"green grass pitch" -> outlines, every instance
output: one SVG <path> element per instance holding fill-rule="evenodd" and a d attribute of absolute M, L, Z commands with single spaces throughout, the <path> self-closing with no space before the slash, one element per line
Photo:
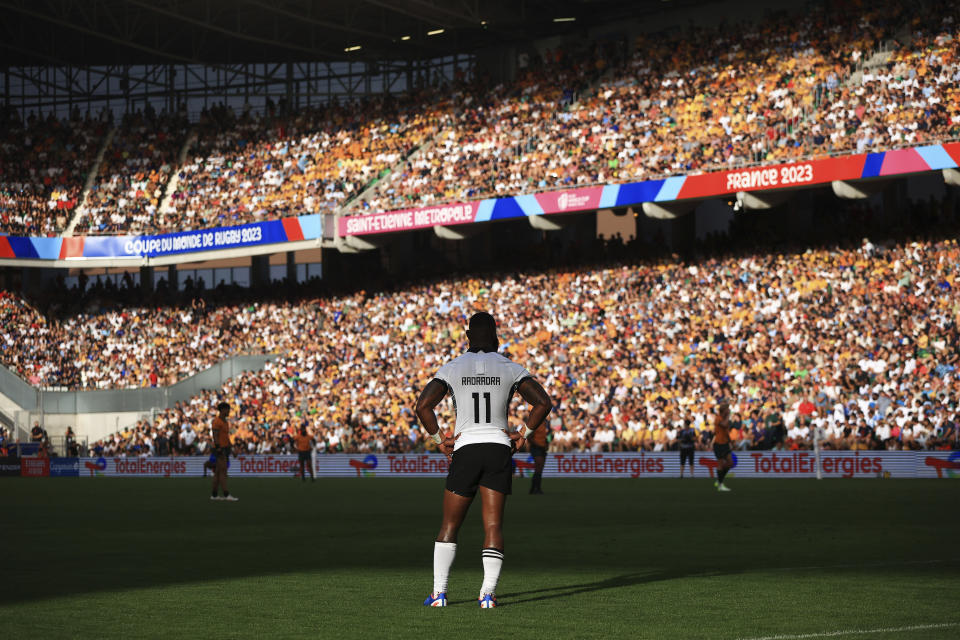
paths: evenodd
<path fill-rule="evenodd" d="M 708 480 L 544 480 L 545 496 L 527 495 L 528 480 L 516 479 L 506 515 L 506 556 L 495 610 L 480 610 L 475 602 L 481 579 L 479 505 L 474 505 L 462 532 L 449 586 L 450 608 L 433 609 L 420 606 L 432 585 L 432 548 L 440 517 L 441 479 L 326 479 L 304 484 L 291 479 L 232 479 L 238 503 L 209 502 L 208 482 L 200 479 L 3 479 L 0 515 L 0 638 L 275 638 L 279 637 L 436 638 L 752 638 L 783 636 L 931 639 L 960 637 L 960 552 L 956 544 L 960 482 L 948 480 L 736 480 L 731 493 L 717 494 Z M 827 635 L 838 631 L 886 629 L 870 634 Z"/>

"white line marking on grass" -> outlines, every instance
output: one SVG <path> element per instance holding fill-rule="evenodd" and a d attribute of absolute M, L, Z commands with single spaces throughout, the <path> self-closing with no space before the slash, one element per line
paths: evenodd
<path fill-rule="evenodd" d="M 960 622 L 954 622 L 952 623 L 946 623 L 915 625 L 898 627 L 870 629 L 866 630 L 860 629 L 801 634 L 788 634 L 749 638 L 741 638 L 737 640 L 800 640 L 814 638 L 819 638 L 834 637 L 852 635 L 861 635 L 881 633 L 888 633 L 906 631 L 924 630 L 950 628 L 960 626 Z"/>

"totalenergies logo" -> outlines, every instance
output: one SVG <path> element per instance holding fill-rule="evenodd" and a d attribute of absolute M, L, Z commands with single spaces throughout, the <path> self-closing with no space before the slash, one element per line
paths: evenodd
<path fill-rule="evenodd" d="M 711 478 L 714 477 L 718 466 L 718 460 L 712 457 L 707 455 L 699 457 L 699 464 L 707 468 Z M 732 469 L 736 467 L 738 463 L 738 459 L 735 453 L 731 452 L 730 454 L 733 464 L 730 469 Z"/>
<path fill-rule="evenodd" d="M 524 471 L 535 471 L 535 465 L 532 454 L 525 460 L 512 459 L 513 467 L 513 474 L 521 477 L 525 477 Z"/>
<path fill-rule="evenodd" d="M 101 476 L 106 469 L 107 463 L 104 457 L 99 457 L 95 463 L 89 461 L 85 462 L 85 468 L 90 471 L 90 476 Z"/>
<path fill-rule="evenodd" d="M 925 457 L 925 465 L 932 467 L 936 470 L 937 478 L 943 478 L 945 473 L 947 478 L 956 478 L 960 477 L 960 451 L 952 453 L 947 459 L 932 457 Z"/>
<path fill-rule="evenodd" d="M 357 475 L 359 477 L 372 477 L 376 475 L 372 471 L 378 467 L 378 460 L 376 455 L 370 454 L 361 461 L 356 459 L 351 459 L 349 462 L 350 466 L 356 469 Z"/>

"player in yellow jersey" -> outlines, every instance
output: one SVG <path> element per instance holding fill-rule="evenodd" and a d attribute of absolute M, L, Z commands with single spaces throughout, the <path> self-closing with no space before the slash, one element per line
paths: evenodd
<path fill-rule="evenodd" d="M 227 468 L 231 445 L 229 426 L 226 419 L 230 412 L 230 407 L 228 403 L 222 402 L 217 405 L 218 416 L 213 419 L 212 426 L 214 445 L 214 452 L 216 460 L 213 478 L 212 496 L 210 500 L 238 501 L 238 499 L 230 494 L 227 487 Z M 218 488 L 222 490 L 223 496 L 218 498 Z"/>
<path fill-rule="evenodd" d="M 713 445 L 714 453 L 718 461 L 716 487 L 718 491 L 731 491 L 724 484 L 724 479 L 733 464 L 730 442 L 730 411 L 729 404 L 725 401 L 721 401 L 718 407 L 718 414 L 715 421 Z"/>

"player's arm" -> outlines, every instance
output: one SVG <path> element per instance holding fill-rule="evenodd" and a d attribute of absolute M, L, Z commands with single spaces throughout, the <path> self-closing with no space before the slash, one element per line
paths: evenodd
<path fill-rule="evenodd" d="M 516 390 L 526 402 L 532 406 L 525 422 L 525 429 L 522 434 L 518 432 L 508 433 L 513 443 L 515 450 L 520 450 L 534 430 L 542 425 L 553 406 L 552 400 L 541 384 L 531 377 L 527 377 L 521 381 Z"/>
<path fill-rule="evenodd" d="M 445 396 L 447 392 L 447 385 L 439 379 L 433 378 L 424 388 L 421 392 L 416 403 L 415 413 L 420 422 L 444 454 L 450 457 L 454 446 L 455 438 L 451 437 L 444 438 L 440 431 L 435 409 Z"/>

